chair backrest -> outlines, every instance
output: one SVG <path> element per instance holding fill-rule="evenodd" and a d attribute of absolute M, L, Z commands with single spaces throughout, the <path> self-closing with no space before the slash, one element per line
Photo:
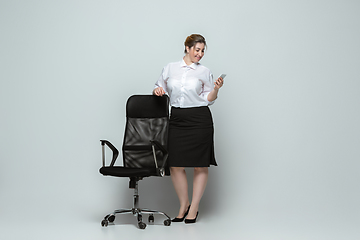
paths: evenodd
<path fill-rule="evenodd" d="M 125 167 L 140 168 L 155 168 L 155 163 L 152 148 L 150 141 L 155 140 L 167 149 L 169 117 L 169 98 L 165 95 L 162 97 L 151 95 L 133 95 L 128 100 L 126 106 L 126 121 L 124 138 L 122 150 L 123 152 L 123 164 Z M 158 166 L 162 166 L 163 162 L 163 153 L 158 149 L 156 149 L 156 155 L 158 162 Z"/>

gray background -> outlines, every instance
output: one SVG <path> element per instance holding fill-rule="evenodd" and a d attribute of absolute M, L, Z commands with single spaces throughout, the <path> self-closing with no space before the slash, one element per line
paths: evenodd
<path fill-rule="evenodd" d="M 197 1 L 137 0 L 131 1 L 99 0 L 10 1 L 0 0 L 0 109 L 1 113 L 0 136 L 0 239 L 143 239 L 228 239 L 232 237 L 243 239 L 359 239 L 360 211 L 359 203 L 360 115 L 359 109 L 360 99 L 360 2 L 354 0 L 250 1 Z M 202 33 L 209 44 L 202 64 L 210 68 L 215 77 L 225 72 L 228 76 L 216 102 L 211 108 L 215 122 L 216 155 L 219 166 L 210 168 L 210 180 L 200 208 L 199 222 L 194 225 L 174 224 L 169 228 L 161 226 L 162 220 L 142 231 L 137 229 L 132 216 L 116 219 L 116 225 L 101 229 L 100 222 L 104 215 L 115 208 L 132 206 L 132 191 L 127 188 L 128 180 L 100 176 L 98 172 L 101 162 L 100 139 L 108 139 L 121 149 L 125 115 L 125 101 L 131 94 L 149 94 L 165 63 L 181 60 L 183 53 L 183 42 L 190 33 Z M 140 182 L 141 206 L 163 210 L 174 217 L 178 209 L 178 201 L 169 177 L 164 179 L 150 178 Z"/>

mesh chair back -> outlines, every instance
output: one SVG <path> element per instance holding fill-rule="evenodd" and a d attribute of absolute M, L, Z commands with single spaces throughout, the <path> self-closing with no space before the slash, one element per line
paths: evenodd
<path fill-rule="evenodd" d="M 169 117 L 169 100 L 168 96 L 161 97 L 150 95 L 134 95 L 129 98 L 126 105 L 126 121 L 123 145 L 123 163 L 125 167 L 140 168 L 155 168 L 155 163 L 152 148 L 150 141 L 155 140 L 167 149 Z M 162 166 L 163 153 L 158 149 L 156 149 L 156 155 L 158 162 L 158 167 Z"/>

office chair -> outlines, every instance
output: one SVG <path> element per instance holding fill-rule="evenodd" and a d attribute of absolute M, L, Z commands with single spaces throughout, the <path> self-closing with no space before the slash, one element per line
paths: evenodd
<path fill-rule="evenodd" d="M 127 100 L 126 109 L 126 123 L 122 150 L 123 162 L 123 166 L 115 166 L 116 160 L 120 152 L 108 140 L 101 140 L 102 150 L 102 166 L 99 171 L 105 176 L 124 177 L 129 177 L 129 188 L 134 189 L 133 208 L 129 209 L 118 209 L 105 216 L 101 223 L 103 227 L 108 225 L 109 222 L 114 222 L 116 214 L 133 214 L 137 219 L 139 229 L 145 229 L 146 225 L 142 219 L 142 214 L 149 214 L 148 221 L 154 223 L 154 214 L 161 214 L 167 218 L 164 222 L 164 226 L 170 226 L 171 220 L 169 216 L 163 212 L 147 209 L 143 209 L 139 208 L 138 182 L 146 177 L 154 176 L 158 176 L 162 177 L 169 174 L 169 170 L 166 164 L 168 154 L 166 149 L 167 144 L 169 113 L 169 100 L 168 96 L 164 96 L 160 97 L 151 95 L 133 95 Z M 111 149 L 112 153 L 112 160 L 109 166 L 105 166 L 105 145 Z"/>

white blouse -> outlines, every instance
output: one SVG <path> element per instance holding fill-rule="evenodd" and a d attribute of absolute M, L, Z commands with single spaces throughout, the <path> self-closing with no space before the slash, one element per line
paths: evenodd
<path fill-rule="evenodd" d="M 209 69 L 199 63 L 194 63 L 189 66 L 183 60 L 181 61 L 167 64 L 163 69 L 162 73 L 159 78 L 155 85 L 154 89 L 158 87 L 162 87 L 169 96 L 171 106 L 183 108 L 197 107 L 202 106 L 206 106 L 210 105 L 214 103 L 214 101 L 210 102 L 207 99 L 208 94 L 214 89 L 213 76 Z"/>

